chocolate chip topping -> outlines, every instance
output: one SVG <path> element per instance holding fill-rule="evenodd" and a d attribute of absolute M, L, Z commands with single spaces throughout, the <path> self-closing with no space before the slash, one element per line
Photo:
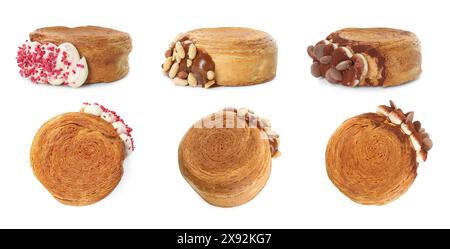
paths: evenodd
<path fill-rule="evenodd" d="M 326 40 L 318 42 L 315 46 L 309 46 L 307 50 L 309 56 L 313 59 L 313 63 L 311 67 L 311 74 L 315 77 L 319 77 L 321 76 L 331 83 L 338 83 L 347 86 L 357 86 L 364 80 L 368 72 L 368 64 L 365 58 L 362 54 L 354 54 L 348 47 L 339 47 L 339 45 Z"/>
<path fill-rule="evenodd" d="M 377 110 L 377 113 L 386 117 L 386 120 L 390 122 L 395 125 L 399 126 L 403 133 L 409 136 L 409 139 L 413 148 L 416 152 L 419 160 L 424 161 L 427 159 L 427 155 L 433 146 L 433 142 L 430 138 L 430 136 L 421 125 L 419 121 L 413 121 L 414 117 L 414 113 L 412 112 L 405 113 L 395 105 L 393 101 L 390 101 L 390 106 L 380 105 Z"/>

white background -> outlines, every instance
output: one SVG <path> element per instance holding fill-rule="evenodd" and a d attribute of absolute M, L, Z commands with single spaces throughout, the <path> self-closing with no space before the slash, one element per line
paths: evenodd
<path fill-rule="evenodd" d="M 446 112 L 449 105 L 449 33 L 446 24 L 450 23 L 446 1 L 286 1 L 186 1 L 78 1 L 68 3 L 42 0 L 38 1 L 11 1 L 1 6 L 0 66 L 2 74 L 0 96 L 1 109 L 0 178 L 0 227 L 107 227 L 184 228 L 258 228 L 381 227 L 450 227 L 450 211 L 449 119 Z M 65 206 L 57 202 L 34 177 L 29 162 L 29 150 L 34 134 L 46 120 L 61 113 L 78 110 L 83 101 L 98 102 L 118 112 L 135 130 L 136 151 L 124 162 L 125 174 L 118 188 L 106 199 L 94 205 L 82 208 Z M 358 114 L 373 111 L 380 104 L 387 104 L 391 98 L 405 111 L 413 110 L 431 135 L 435 145 L 426 163 L 420 166 L 418 178 L 408 192 L 397 201 L 382 207 L 363 206 L 350 201 L 335 188 L 326 175 L 324 156 L 329 137 L 344 120 Z M 177 159 L 178 144 L 189 127 L 200 118 L 225 106 L 249 107 L 261 116 L 270 118 L 275 131 L 281 135 L 282 157 L 273 161 L 272 175 L 267 186 L 254 200 L 243 206 L 230 209 L 217 208 L 204 203 L 179 174 Z M 277 41 L 279 48 L 279 65 L 277 78 L 270 83 L 252 87 L 203 89 L 176 87 L 161 72 L 165 49 L 176 34 L 196 28 L 216 26 L 238 26 L 251 27 L 269 32 Z M 132 35 L 134 48 L 130 57 L 131 72 L 125 79 L 112 84 L 102 84 L 76 89 L 33 84 L 19 76 L 15 60 L 17 48 L 35 28 L 55 25 L 77 26 L 94 25 L 109 27 L 128 32 Z M 311 61 L 306 52 L 306 47 L 324 38 L 337 28 L 386 26 L 414 31 L 422 41 L 423 57 L 423 74 L 419 80 L 403 86 L 385 89 L 352 89 L 330 84 L 312 77 L 309 71 Z"/>

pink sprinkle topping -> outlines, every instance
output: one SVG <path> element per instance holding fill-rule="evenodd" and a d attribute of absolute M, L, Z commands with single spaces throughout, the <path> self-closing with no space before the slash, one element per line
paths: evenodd
<path fill-rule="evenodd" d="M 132 128 L 128 126 L 122 118 L 114 111 L 110 110 L 102 105 L 101 105 L 97 103 L 91 104 L 87 102 L 84 102 L 83 105 L 86 106 L 94 105 L 99 106 L 104 113 L 109 113 L 113 115 L 117 121 L 115 122 L 120 122 L 125 125 L 126 129 L 126 133 L 125 134 L 129 136 L 131 139 L 131 151 L 133 151 L 135 150 L 134 139 L 131 134 L 133 130 Z"/>
<path fill-rule="evenodd" d="M 62 79 L 64 84 L 67 85 L 70 72 L 64 71 L 65 68 L 69 69 L 73 63 L 69 59 L 66 51 L 62 51 L 61 63 L 66 66 L 63 68 L 58 66 L 58 57 L 62 50 L 55 45 L 50 43 L 41 43 L 43 44 L 35 43 L 34 48 L 27 40 L 23 45 L 19 46 L 16 59 L 20 69 L 19 72 L 22 77 L 30 79 L 33 83 L 48 83 L 52 80 Z M 72 74 L 76 74 L 76 70 L 71 70 Z"/>

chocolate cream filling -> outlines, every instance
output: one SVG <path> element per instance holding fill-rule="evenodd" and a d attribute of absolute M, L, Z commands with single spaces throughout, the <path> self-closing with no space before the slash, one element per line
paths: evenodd
<path fill-rule="evenodd" d="M 169 46 L 169 49 L 165 52 L 166 61 L 162 66 L 168 76 L 181 85 L 199 86 L 201 87 L 208 88 L 215 84 L 214 78 L 215 64 L 210 55 L 202 49 L 196 47 L 194 42 L 190 40 L 186 35 Z M 181 44 L 181 48 L 176 46 Z"/>

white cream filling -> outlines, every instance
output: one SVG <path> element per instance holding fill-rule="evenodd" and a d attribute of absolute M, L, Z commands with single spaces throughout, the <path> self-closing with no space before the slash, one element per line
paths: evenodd
<path fill-rule="evenodd" d="M 410 129 L 406 123 L 402 123 L 401 126 L 402 131 L 407 135 L 408 135 L 408 136 L 412 134 L 413 131 Z"/>
<path fill-rule="evenodd" d="M 102 107 L 98 105 L 94 104 L 83 104 L 82 109 L 81 107 L 81 112 L 91 114 L 101 118 L 105 121 L 111 124 L 123 142 L 126 149 L 127 154 L 133 151 L 133 144 L 132 137 L 128 134 L 127 127 L 122 121 L 118 121 L 116 115 L 111 112 L 107 111 L 103 111 Z"/>
<path fill-rule="evenodd" d="M 421 146 L 418 137 L 417 139 L 417 135 L 413 134 L 409 136 L 411 142 L 413 146 L 417 153 L 418 152 L 421 150 Z"/>
<path fill-rule="evenodd" d="M 391 111 L 393 112 L 389 113 L 388 117 L 391 122 L 397 125 L 401 125 L 403 121 L 401 118 L 401 116 L 395 111 Z"/>
<path fill-rule="evenodd" d="M 366 58 L 363 54 L 358 53 L 358 54 L 355 55 L 360 58 L 363 62 L 364 67 L 363 68 L 362 75 L 361 73 L 360 81 L 361 81 L 367 76 L 368 72 L 368 62 Z"/>
<path fill-rule="evenodd" d="M 89 106 L 85 106 L 83 112 L 84 110 L 84 114 L 85 113 L 91 114 L 97 116 L 101 116 L 103 112 L 101 108 L 99 106 L 95 105 L 87 105 Z"/>
<path fill-rule="evenodd" d="M 117 121 L 115 116 L 111 113 L 107 112 L 103 112 L 100 117 L 104 120 L 109 123 L 113 123 Z"/>
<path fill-rule="evenodd" d="M 68 78 L 68 85 L 72 87 L 77 88 L 83 85 L 87 79 L 89 72 L 87 63 L 85 57 L 83 57 L 75 66 L 72 70 L 76 71 L 75 72 L 74 74 L 73 71 L 70 72 Z"/>
<path fill-rule="evenodd" d="M 112 123 L 112 124 L 114 128 L 118 134 L 121 134 L 126 132 L 126 127 L 122 122 L 118 122 L 119 121 Z"/>
<path fill-rule="evenodd" d="M 383 116 L 388 116 L 390 113 L 392 109 L 386 106 L 382 106 L 384 105 L 380 106 L 377 109 L 377 113 L 380 114 L 385 115 Z"/>
<path fill-rule="evenodd" d="M 61 70 L 61 73 L 59 75 L 55 75 L 44 77 L 39 77 L 42 71 L 37 69 L 34 75 L 35 78 L 39 78 L 41 80 L 37 80 L 37 83 L 43 84 L 47 83 L 53 85 L 61 85 L 65 83 L 72 87 L 79 87 L 84 84 L 87 79 L 89 71 L 86 59 L 84 57 L 80 59 L 80 56 L 78 51 L 74 45 L 70 43 L 63 43 L 58 46 L 52 43 L 47 43 L 31 42 L 29 41 L 25 43 L 27 48 L 31 53 L 35 53 L 37 48 L 40 47 L 45 52 L 44 59 L 49 58 L 50 53 L 56 53 L 59 48 L 59 53 L 57 54 L 55 71 L 57 70 Z M 65 64 L 64 61 L 65 60 L 71 64 L 69 65 Z M 64 54 L 66 54 L 66 58 L 64 58 Z M 30 69 L 33 65 L 29 67 Z"/>
<path fill-rule="evenodd" d="M 349 59 L 353 57 L 353 53 L 352 52 L 349 48 L 345 47 L 340 47 L 344 52 Z"/>

